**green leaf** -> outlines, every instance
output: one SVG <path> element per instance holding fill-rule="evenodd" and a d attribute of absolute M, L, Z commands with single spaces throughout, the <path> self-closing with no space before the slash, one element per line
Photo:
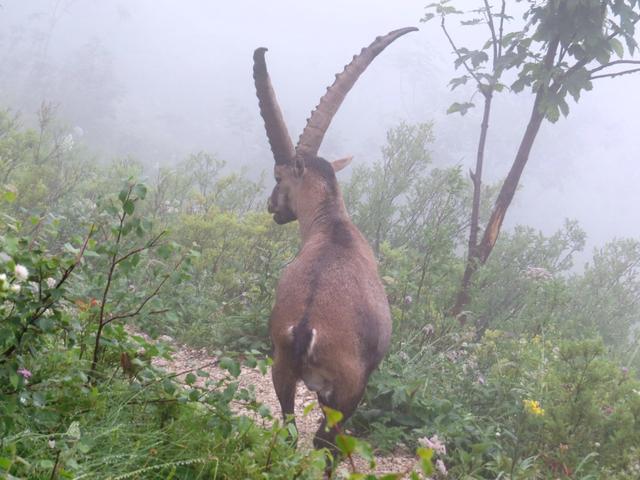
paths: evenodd
<path fill-rule="evenodd" d="M 195 374 L 191 373 L 188 373 L 185 378 L 185 382 L 189 385 L 190 385 L 194 384 L 197 378 Z"/>
<path fill-rule="evenodd" d="M 9 376 L 10 382 L 10 384 L 15 388 L 13 389 L 17 389 L 20 380 L 18 375 L 14 372 L 11 372 Z"/>
<path fill-rule="evenodd" d="M 345 455 L 351 455 L 355 451 L 358 441 L 353 437 L 348 435 L 342 434 L 336 435 L 336 445 L 341 452 Z"/>
<path fill-rule="evenodd" d="M 425 23 L 429 21 L 430 20 L 435 17 L 435 14 L 433 13 L 426 13 L 420 21 Z"/>
<path fill-rule="evenodd" d="M 240 364 L 236 361 L 228 357 L 224 357 L 220 359 L 219 366 L 224 369 L 228 371 L 232 376 L 237 378 L 241 374 Z"/>
<path fill-rule="evenodd" d="M 470 78 L 469 75 L 462 75 L 464 76 L 457 77 L 452 79 L 449 83 L 450 87 L 451 85 L 451 90 L 453 90 L 459 86 L 462 85 L 466 84 L 469 78 Z"/>
<path fill-rule="evenodd" d="M 338 424 L 343 418 L 343 414 L 339 411 L 333 409 L 327 406 L 321 406 L 325 414 L 327 422 L 327 427 L 331 428 Z"/>
<path fill-rule="evenodd" d="M 305 406 L 305 407 L 303 411 L 303 416 L 307 416 L 315 407 L 318 404 L 315 402 L 311 402 L 309 405 Z"/>
<path fill-rule="evenodd" d="M 623 58 L 624 54 L 624 48 L 622 44 L 618 39 L 614 38 L 613 38 L 609 40 L 609 43 L 612 49 L 616 54 L 619 58 Z"/>
<path fill-rule="evenodd" d="M 296 427 L 295 423 L 291 422 L 287 424 L 287 429 L 291 439 L 295 441 L 298 437 L 298 431 Z"/>
<path fill-rule="evenodd" d="M 175 383 L 171 380 L 169 379 L 165 379 L 162 384 L 165 392 L 171 395 L 172 394 L 176 391 L 176 387 Z"/>
<path fill-rule="evenodd" d="M 123 204 L 123 210 L 126 214 L 130 215 L 133 214 L 133 213 L 135 209 L 135 205 L 133 201 L 129 199 L 127 199 Z"/>
<path fill-rule="evenodd" d="M 133 189 L 133 194 L 137 196 L 139 200 L 140 199 L 142 200 L 146 197 L 147 191 L 147 187 L 143 184 L 136 184 Z"/>
<path fill-rule="evenodd" d="M 66 433 L 66 435 L 70 438 L 74 440 L 77 440 L 81 438 L 81 436 L 80 425 L 78 421 L 73 421 L 70 425 Z"/>
<path fill-rule="evenodd" d="M 257 411 L 261 418 L 270 418 L 271 416 L 271 412 L 268 406 L 264 404 L 262 404 L 258 407 Z"/>
<path fill-rule="evenodd" d="M 430 475 L 433 473 L 434 469 L 432 462 L 432 459 L 434 452 L 432 448 L 419 447 L 416 452 L 419 458 L 420 458 L 420 462 L 422 470 L 425 475 Z"/>
<path fill-rule="evenodd" d="M 466 102 L 462 103 L 454 102 L 448 109 L 446 113 L 449 114 L 456 113 L 460 113 L 461 115 L 465 115 L 469 109 L 475 106 L 474 104 L 470 102 Z"/>
<path fill-rule="evenodd" d="M 16 201 L 17 196 L 15 192 L 8 190 L 4 192 L 2 196 L 3 200 L 7 202 L 8 203 L 12 203 Z"/>

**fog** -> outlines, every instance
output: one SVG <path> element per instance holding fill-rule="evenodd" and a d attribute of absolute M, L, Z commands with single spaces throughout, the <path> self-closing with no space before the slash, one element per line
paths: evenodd
<path fill-rule="evenodd" d="M 478 109 L 462 117 L 444 114 L 452 101 L 468 101 L 471 90 L 450 91 L 447 84 L 454 75 L 453 56 L 437 22 L 419 23 L 428 1 L 407 0 L 399 2 L 376 0 L 305 2 L 300 1 L 110 0 L 2 0 L 0 12 L 0 105 L 21 112 L 25 124 L 32 125 L 42 101 L 57 103 L 59 117 L 102 158 L 131 155 L 150 165 L 175 163 L 190 153 L 202 150 L 214 152 L 233 168 L 246 167 L 253 176 L 271 168 L 272 159 L 259 116 L 251 72 L 253 50 L 259 46 L 268 47 L 267 62 L 291 134 L 297 139 L 307 116 L 337 72 L 374 37 L 400 27 L 416 25 L 421 30 L 401 38 L 378 57 L 352 90 L 333 122 L 320 153 L 328 158 L 351 154 L 357 163 L 377 160 L 387 129 L 401 122 L 435 122 L 434 163 L 441 165 L 473 164 L 480 122 Z M 506 227 L 525 223 L 549 233 L 560 227 L 565 218 L 577 219 L 588 234 L 588 250 L 614 237 L 640 237 L 640 220 L 636 206 L 640 204 L 640 137 L 638 118 L 640 102 L 640 75 L 594 81 L 594 91 L 584 93 L 579 105 L 570 102 L 571 114 L 556 124 L 543 124 L 513 206 L 507 215 Z M 529 95 L 502 93 L 495 102 L 485 166 L 488 180 L 496 181 L 506 174 L 522 135 L 532 103 Z M 452 29 L 462 45 L 486 34 L 483 30 Z"/>

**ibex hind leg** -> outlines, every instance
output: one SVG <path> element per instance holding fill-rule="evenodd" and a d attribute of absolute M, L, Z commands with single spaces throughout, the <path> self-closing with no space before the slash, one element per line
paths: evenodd
<path fill-rule="evenodd" d="M 295 422 L 294 411 L 297 379 L 297 374 L 292 368 L 292 364 L 282 355 L 276 355 L 272 369 L 272 378 L 278 400 L 280 404 L 284 422 L 291 422 L 295 427 Z M 294 438 L 294 444 L 297 444 L 297 438 Z"/>
<path fill-rule="evenodd" d="M 328 448 L 334 455 L 338 452 L 335 442 L 336 435 L 342 431 L 342 425 L 349 419 L 356 409 L 364 393 L 366 383 L 366 379 L 349 377 L 345 376 L 335 383 L 329 395 L 318 394 L 319 402 L 321 406 L 326 406 L 334 410 L 341 412 L 343 416 L 341 422 L 333 427 L 328 429 L 326 423 L 326 415 L 323 419 L 320 426 L 315 435 L 313 443 L 315 448 Z"/>

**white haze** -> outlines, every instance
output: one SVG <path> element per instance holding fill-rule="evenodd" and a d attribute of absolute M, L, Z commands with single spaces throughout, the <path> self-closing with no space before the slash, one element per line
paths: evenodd
<path fill-rule="evenodd" d="M 352 90 L 330 128 L 320 153 L 329 158 L 353 153 L 357 162 L 377 160 L 387 129 L 402 121 L 415 122 L 434 121 L 438 140 L 433 146 L 434 160 L 441 165 L 473 165 L 479 125 L 479 109 L 463 117 L 444 114 L 450 102 L 469 100 L 470 91 L 449 91 L 447 83 L 454 74 L 451 51 L 435 21 L 419 24 L 427 0 L 290 1 L 148 0 L 0 0 L 0 104 L 22 111 L 25 123 L 31 123 L 42 100 L 59 104 L 59 114 L 71 127 L 80 126 L 90 147 L 107 157 L 130 154 L 150 165 L 173 163 L 200 149 L 215 153 L 233 168 L 247 165 L 251 174 L 270 169 L 272 161 L 257 108 L 251 73 L 253 48 L 268 46 L 267 63 L 291 134 L 296 139 L 310 111 L 338 71 L 374 37 L 399 27 L 414 25 L 421 29 L 400 39 L 378 57 Z M 638 117 L 640 102 L 640 76 L 631 76 L 596 81 L 592 92 L 586 92 L 579 104 L 571 104 L 571 115 L 554 125 L 545 123 L 536 142 L 513 207 L 507 214 L 507 225 L 528 224 L 549 233 L 560 227 L 565 218 L 577 219 L 588 234 L 590 247 L 615 237 L 640 237 L 640 137 Z M 495 102 L 485 169 L 490 181 L 506 175 L 530 112 L 531 97 L 504 93 Z M 454 30 L 461 44 L 485 32 L 467 28 Z"/>

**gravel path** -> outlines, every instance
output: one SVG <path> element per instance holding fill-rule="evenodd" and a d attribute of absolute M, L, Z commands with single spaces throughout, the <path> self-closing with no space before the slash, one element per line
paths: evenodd
<path fill-rule="evenodd" d="M 217 359 L 209 355 L 205 349 L 194 349 L 184 346 L 177 345 L 168 337 L 161 337 L 162 341 L 170 344 L 174 350 L 171 360 L 159 359 L 154 359 L 154 365 L 172 372 L 181 372 L 202 367 L 201 369 L 208 372 L 211 378 L 221 378 L 227 373 L 215 365 Z M 299 433 L 298 449 L 311 449 L 313 436 L 318 427 L 322 414 L 317 404 L 317 396 L 301 383 L 298 385 L 295 405 L 296 421 Z M 253 385 L 257 400 L 269 407 L 275 419 L 280 416 L 280 407 L 272 384 L 270 371 L 263 375 L 256 369 L 242 367 L 241 374 L 239 380 L 242 387 Z M 409 472 L 416 464 L 416 458 L 408 452 L 398 450 L 393 456 L 375 456 L 376 468 L 372 471 L 364 459 L 358 457 L 354 458 L 357 470 L 361 473 L 373 473 L 380 474 L 394 472 Z M 338 478 L 345 476 L 349 470 L 347 464 L 343 462 L 338 471 Z M 308 415 L 303 416 L 303 409 L 310 404 L 316 404 Z M 242 407 L 238 406 L 237 411 L 241 413 Z M 198 381 L 205 381 L 199 377 Z"/>

